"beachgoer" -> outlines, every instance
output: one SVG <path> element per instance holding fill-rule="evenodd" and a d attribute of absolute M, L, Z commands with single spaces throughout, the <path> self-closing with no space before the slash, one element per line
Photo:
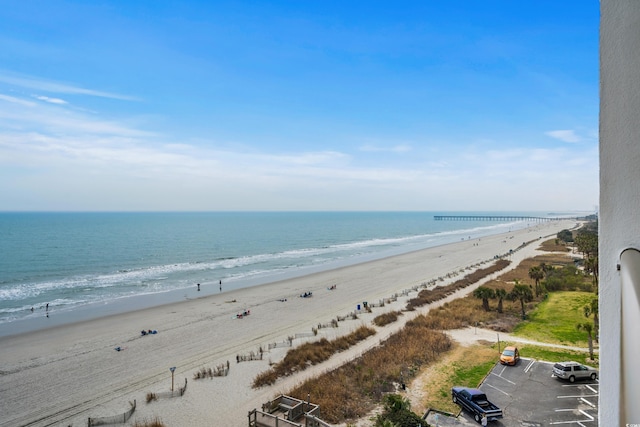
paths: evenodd
<path fill-rule="evenodd" d="M 49 303 L 47 303 L 46 306 L 46 311 L 48 311 L 49 305 Z"/>
<path fill-rule="evenodd" d="M 197 290 L 200 291 L 200 285 L 198 282 L 197 286 Z"/>
<path fill-rule="evenodd" d="M 34 312 L 34 307 L 31 307 L 31 312 Z"/>
<path fill-rule="evenodd" d="M 220 293 L 222 290 L 222 282 L 220 279 L 219 283 Z"/>

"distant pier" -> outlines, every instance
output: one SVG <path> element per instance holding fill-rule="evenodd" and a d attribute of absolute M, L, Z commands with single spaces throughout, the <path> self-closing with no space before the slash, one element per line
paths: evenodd
<path fill-rule="evenodd" d="M 440 221 L 440 220 L 459 221 L 530 221 L 534 221 L 538 222 L 562 220 L 569 218 L 549 217 L 519 216 L 511 216 L 481 215 L 434 215 L 434 219 Z"/>

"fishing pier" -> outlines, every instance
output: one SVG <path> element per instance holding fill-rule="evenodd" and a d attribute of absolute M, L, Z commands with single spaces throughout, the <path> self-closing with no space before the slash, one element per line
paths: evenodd
<path fill-rule="evenodd" d="M 441 221 L 439 220 L 456 221 L 534 221 L 539 222 L 563 220 L 569 218 L 547 217 L 523 216 L 499 215 L 434 215 L 434 220 Z"/>

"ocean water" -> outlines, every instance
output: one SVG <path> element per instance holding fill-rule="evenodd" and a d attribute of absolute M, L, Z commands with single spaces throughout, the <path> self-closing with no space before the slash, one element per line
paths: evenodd
<path fill-rule="evenodd" d="M 430 247 L 534 225 L 529 221 L 435 221 L 433 215 L 500 215 L 549 216 L 537 212 L 302 212 L 215 212 L 211 213 L 0 213 L 0 329 L 10 330 L 14 323 L 36 318 L 41 319 L 48 309 L 51 316 L 83 310 L 98 313 L 94 308 L 106 305 L 121 305 L 125 301 L 146 301 L 147 306 L 183 297 L 185 290 L 194 290 L 197 283 L 201 284 L 203 294 L 218 293 L 221 280 L 223 292 Z"/>

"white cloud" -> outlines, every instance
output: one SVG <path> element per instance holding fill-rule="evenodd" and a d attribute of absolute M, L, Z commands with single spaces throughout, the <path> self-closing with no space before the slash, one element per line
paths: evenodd
<path fill-rule="evenodd" d="M 572 143 L 576 143 L 582 141 L 582 138 L 577 135 L 574 130 L 554 130 L 552 131 L 545 132 L 545 136 L 546 135 L 564 142 Z"/>
<path fill-rule="evenodd" d="M 387 147 L 383 147 L 367 144 L 358 147 L 360 151 L 369 152 L 390 152 L 401 153 L 411 151 L 411 146 L 407 144 L 400 144 L 392 146 Z"/>
<path fill-rule="evenodd" d="M 0 94 L 0 176 L 5 173 L 0 182 L 0 209 L 159 210 L 272 210 L 463 209 L 503 209 L 520 210 L 578 208 L 592 205 L 597 194 L 597 149 L 575 152 L 570 145 L 549 149 L 518 147 L 503 150 L 486 148 L 481 144 L 451 144 L 452 149 L 434 151 L 414 143 L 410 162 L 388 162 L 388 156 L 378 162 L 362 153 L 363 159 L 330 147 L 323 151 L 290 151 L 285 153 L 265 149 L 258 140 L 256 146 L 232 148 L 223 141 L 209 140 L 186 141 L 146 131 L 123 120 L 106 120 L 96 113 L 87 113 L 64 104 L 41 103 Z M 379 147 L 394 147 L 401 152 L 410 146 L 380 141 L 370 147 L 385 152 Z M 564 204 L 542 206 L 541 202 L 549 203 L 550 193 Z M 448 141 L 442 141 L 442 147 L 449 147 Z"/>
<path fill-rule="evenodd" d="M 33 132 L 40 133 L 54 133 L 58 135 L 65 135 L 70 137 L 81 136 L 95 138 L 99 136 L 110 135 L 121 137 L 147 137 L 155 134 L 136 129 L 124 123 L 105 120 L 98 117 L 78 112 L 68 108 L 61 109 L 56 107 L 66 107 L 65 104 L 55 103 L 55 107 L 48 102 L 44 104 L 9 96 L 0 95 L 0 101 L 5 101 L 15 105 L 7 107 L 0 102 L 0 124 L 10 128 L 18 128 L 29 129 Z"/>
<path fill-rule="evenodd" d="M 5 95 L 0 94 L 0 100 L 2 100 L 8 102 L 25 106 L 31 106 L 35 105 L 33 102 L 25 100 L 11 96 Z"/>
<path fill-rule="evenodd" d="M 137 100 L 137 98 L 131 96 L 108 92 L 84 88 L 65 83 L 51 81 L 34 77 L 17 75 L 10 73 L 0 71 L 0 81 L 9 84 L 21 87 L 52 93 L 59 93 L 83 95 L 131 101 Z"/>
<path fill-rule="evenodd" d="M 39 100 L 54 104 L 59 104 L 63 105 L 64 104 L 68 104 L 68 102 L 62 99 L 58 98 L 50 98 L 52 97 L 43 96 L 33 95 L 33 97 Z"/>

